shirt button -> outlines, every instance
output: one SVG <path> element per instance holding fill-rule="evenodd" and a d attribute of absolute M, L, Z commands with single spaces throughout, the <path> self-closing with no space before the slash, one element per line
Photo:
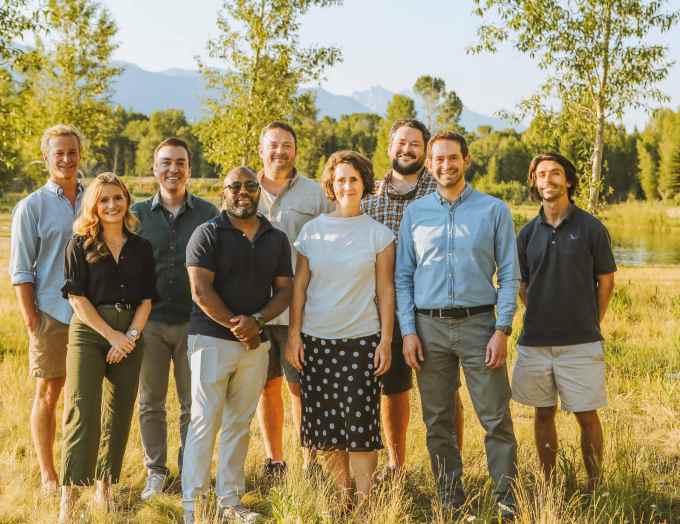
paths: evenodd
<path fill-rule="evenodd" d="M 123 288 L 126 286 L 124 284 L 120 284 L 120 287 Z"/>
<path fill-rule="evenodd" d="M 556 244 L 556 241 L 553 240 L 551 243 L 554 244 Z"/>

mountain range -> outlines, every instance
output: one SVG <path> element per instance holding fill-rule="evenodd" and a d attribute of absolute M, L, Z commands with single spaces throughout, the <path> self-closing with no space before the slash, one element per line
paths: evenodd
<path fill-rule="evenodd" d="M 158 72 L 147 71 L 134 64 L 126 62 L 113 63 L 124 70 L 114 82 L 112 101 L 126 109 L 148 114 L 156 111 L 168 109 L 182 109 L 191 122 L 201 119 L 203 102 L 210 94 L 199 72 L 174 68 Z M 395 94 L 379 85 L 366 90 L 354 92 L 349 96 L 335 94 L 321 87 L 303 88 L 315 92 L 319 118 L 329 116 L 336 119 L 343 115 L 370 112 L 384 116 L 388 104 Z M 468 108 L 464 108 L 459 122 L 468 130 L 474 130 L 484 124 L 498 129 L 505 129 L 513 126 L 497 118 L 472 111 Z M 410 89 L 400 92 L 414 99 L 418 113 L 422 116 L 422 104 Z"/>

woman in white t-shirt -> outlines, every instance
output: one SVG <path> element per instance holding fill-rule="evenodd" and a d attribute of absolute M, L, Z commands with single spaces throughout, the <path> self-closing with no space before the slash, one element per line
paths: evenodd
<path fill-rule="evenodd" d="M 298 252 L 290 319 L 286 357 L 301 373 L 302 422 L 301 435 L 302 446 L 323 452 L 331 474 L 346 495 L 350 493 L 352 475 L 359 499 L 368 495 L 377 463 L 377 450 L 383 447 L 380 435 L 380 378 L 390 367 L 394 311 L 394 236 L 390 229 L 361 212 L 361 198 L 373 190 L 373 173 L 370 161 L 354 151 L 339 151 L 330 156 L 320 181 L 329 199 L 336 203 L 336 210 L 309 221 L 302 229 L 294 245 Z"/>

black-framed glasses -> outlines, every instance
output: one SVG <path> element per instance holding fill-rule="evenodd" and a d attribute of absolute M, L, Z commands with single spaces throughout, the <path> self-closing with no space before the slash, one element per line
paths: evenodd
<path fill-rule="evenodd" d="M 224 186 L 225 192 L 227 189 L 231 191 L 231 193 L 236 194 L 240 193 L 242 188 L 245 188 L 248 193 L 254 193 L 258 191 L 260 186 L 258 182 L 252 180 L 243 183 L 238 181 L 232 183 L 228 185 Z"/>

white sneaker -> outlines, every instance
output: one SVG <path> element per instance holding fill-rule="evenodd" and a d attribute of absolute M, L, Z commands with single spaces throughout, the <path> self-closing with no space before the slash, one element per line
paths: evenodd
<path fill-rule="evenodd" d="M 146 484 L 144 489 L 141 494 L 141 500 L 146 501 L 157 495 L 162 493 L 167 478 L 166 474 L 158 472 L 150 472 L 147 478 Z"/>
<path fill-rule="evenodd" d="M 222 521 L 233 522 L 244 524 L 254 524 L 260 521 L 263 516 L 262 514 L 255 512 L 244 506 L 239 504 L 239 505 L 221 507 L 219 512 Z"/>

